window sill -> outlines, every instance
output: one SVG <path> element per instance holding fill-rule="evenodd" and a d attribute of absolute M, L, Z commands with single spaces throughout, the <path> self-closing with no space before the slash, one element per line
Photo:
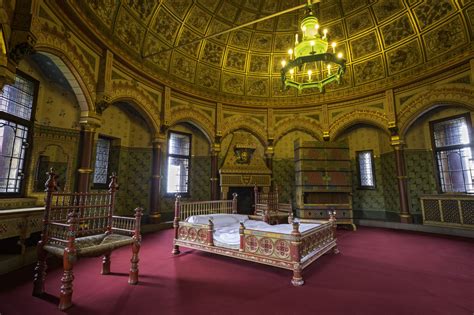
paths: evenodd
<path fill-rule="evenodd" d="M 22 198 L 20 197 L 16 197 L 18 198 L 0 198 L 0 211 L 3 210 L 7 210 L 25 208 L 32 208 L 36 206 L 37 198 L 26 197 Z"/>

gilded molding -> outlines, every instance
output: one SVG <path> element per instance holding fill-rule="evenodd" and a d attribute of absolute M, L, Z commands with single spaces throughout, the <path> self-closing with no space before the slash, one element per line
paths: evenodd
<path fill-rule="evenodd" d="M 112 103 L 120 101 L 125 101 L 130 102 L 137 106 L 139 111 L 145 114 L 145 118 L 151 125 L 153 129 L 152 133 L 158 133 L 160 129 L 160 104 L 158 104 L 156 100 L 153 100 L 151 96 L 144 90 L 141 87 L 130 82 L 118 81 L 114 81 L 112 84 L 112 92 L 110 96 L 110 102 Z"/>
<path fill-rule="evenodd" d="M 311 135 L 314 139 L 321 140 L 323 136 L 322 131 L 323 128 L 321 124 L 315 120 L 301 115 L 296 114 L 281 120 L 275 125 L 274 132 L 274 145 L 275 145 L 287 134 L 291 132 L 296 130 L 304 132 Z"/>
<path fill-rule="evenodd" d="M 353 125 L 359 123 L 365 123 L 376 126 L 388 134 L 389 134 L 388 127 L 388 119 L 386 114 L 378 111 L 368 110 L 361 110 L 357 109 L 346 113 L 340 117 L 331 124 L 329 128 L 329 133 L 332 139 L 336 139 L 344 130 Z"/>
<path fill-rule="evenodd" d="M 91 67 L 76 44 L 70 39 L 71 35 L 66 31 L 59 30 L 57 26 L 51 26 L 45 23 L 36 22 L 34 26 L 38 30 L 36 34 L 37 36 L 37 40 L 35 48 L 37 52 L 44 52 L 52 54 L 61 59 L 69 69 L 74 78 L 79 84 L 86 99 L 87 106 L 87 110 L 95 110 L 95 101 L 96 81 L 93 69 Z M 82 110 L 86 110 L 84 107 Z"/>
<path fill-rule="evenodd" d="M 183 122 L 190 122 L 203 131 L 206 136 L 212 145 L 215 140 L 215 131 L 214 123 L 204 114 L 198 110 L 193 108 L 189 105 L 180 105 L 172 108 L 169 115 L 170 119 L 169 125 L 172 126 L 178 123 Z"/>
<path fill-rule="evenodd" d="M 262 122 L 255 118 L 249 115 L 234 115 L 223 120 L 223 124 L 222 133 L 222 138 L 234 131 L 241 129 L 246 130 L 253 134 L 261 143 L 263 145 L 267 144 L 266 130 L 265 126 Z"/>
<path fill-rule="evenodd" d="M 474 87 L 468 84 L 456 83 L 457 84 L 435 85 L 430 87 L 424 91 L 416 94 L 406 101 L 397 116 L 398 117 L 399 133 L 401 137 L 404 137 L 411 124 L 419 117 L 428 111 L 439 106 L 449 104 L 454 104 L 465 107 L 473 112 L 474 108 Z"/>

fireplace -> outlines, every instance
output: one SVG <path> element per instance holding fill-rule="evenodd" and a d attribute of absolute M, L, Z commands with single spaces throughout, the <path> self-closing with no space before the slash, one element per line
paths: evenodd
<path fill-rule="evenodd" d="M 237 205 L 238 213 L 241 214 L 253 214 L 254 211 L 253 206 L 254 197 L 253 194 L 253 188 L 249 187 L 229 187 L 228 192 L 227 199 L 232 199 L 233 192 L 238 194 L 237 201 Z"/>
<path fill-rule="evenodd" d="M 272 172 L 267 166 L 263 158 L 264 154 L 264 148 L 253 141 L 246 132 L 235 132 L 226 153 L 224 161 L 219 171 L 220 177 L 221 199 L 230 199 L 232 196 L 232 192 L 238 193 L 238 204 L 243 207 L 238 209 L 246 213 L 253 213 L 252 204 L 253 206 L 252 191 L 254 186 L 263 187 L 263 191 L 267 191 L 271 185 Z"/>

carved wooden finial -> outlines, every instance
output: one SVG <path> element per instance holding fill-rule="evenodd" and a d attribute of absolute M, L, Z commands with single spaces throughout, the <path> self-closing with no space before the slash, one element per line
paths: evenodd
<path fill-rule="evenodd" d="M 293 229 L 292 234 L 299 234 L 299 222 L 293 222 L 292 225 Z"/>
<path fill-rule="evenodd" d="M 175 202 L 179 202 L 181 198 L 181 195 L 180 194 L 176 194 L 175 197 Z"/>
<path fill-rule="evenodd" d="M 110 177 L 111 180 L 109 186 L 109 190 L 112 191 L 116 191 L 118 188 L 117 177 L 115 172 L 112 172 L 112 175 Z"/>
<path fill-rule="evenodd" d="M 233 200 L 236 200 L 238 196 L 238 194 L 234 192 L 232 195 L 233 196 Z"/>
<path fill-rule="evenodd" d="M 56 176 L 56 175 L 53 168 L 50 168 L 50 171 L 46 173 L 48 176 L 48 178 L 46 182 L 45 183 L 45 191 L 54 191 L 57 189 Z"/>
<path fill-rule="evenodd" d="M 292 210 L 289 214 L 288 218 L 288 222 L 289 224 L 293 224 L 294 222 L 294 215 Z"/>

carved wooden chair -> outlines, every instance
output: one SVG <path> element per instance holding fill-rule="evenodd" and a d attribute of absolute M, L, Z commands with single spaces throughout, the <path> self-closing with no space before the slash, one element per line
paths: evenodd
<path fill-rule="evenodd" d="M 260 192 L 257 186 L 254 186 L 254 204 L 255 208 L 254 211 L 254 215 L 262 217 L 262 220 L 270 224 L 275 224 L 282 223 L 286 222 L 289 216 L 293 214 L 292 205 L 289 203 L 279 203 L 279 197 L 278 188 L 276 185 L 273 190 L 268 192 Z"/>
<path fill-rule="evenodd" d="M 115 197 L 118 186 L 116 176 L 112 175 L 108 192 L 88 192 L 84 193 L 70 192 L 61 192 L 57 191 L 55 175 L 51 169 L 46 185 L 45 208 L 43 222 L 42 236 L 37 246 L 38 260 L 35 270 L 33 296 L 41 296 L 44 292 L 44 283 L 46 275 L 46 259 L 49 254 L 62 258 L 64 271 L 61 281 L 59 309 L 64 310 L 72 306 L 73 265 L 79 257 L 103 256 L 101 274 L 110 274 L 110 255 L 113 250 L 122 246 L 131 245 L 132 251 L 131 266 L 128 284 L 138 284 L 138 269 L 140 242 L 141 242 L 140 223 L 143 209 L 139 208 L 135 209 L 135 218 L 114 216 Z"/>

